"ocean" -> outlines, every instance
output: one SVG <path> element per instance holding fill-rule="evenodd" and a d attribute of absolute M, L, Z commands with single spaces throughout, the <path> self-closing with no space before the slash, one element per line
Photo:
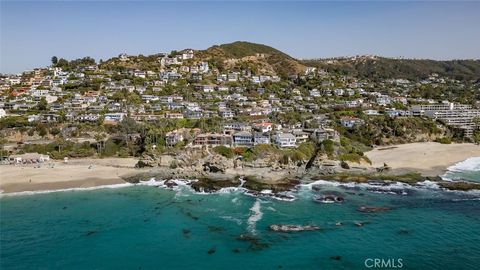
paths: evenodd
<path fill-rule="evenodd" d="M 155 186 L 156 182 L 151 181 L 142 185 L 127 185 L 81 191 L 77 190 L 26 195 L 0 197 L 0 269 L 379 269 L 477 269 L 480 261 L 480 193 L 444 191 L 427 182 L 420 188 L 397 183 L 391 186 L 350 184 L 344 185 L 319 181 L 314 185 L 303 185 L 293 194 L 296 200 L 284 201 L 268 197 L 255 197 L 245 194 L 242 189 L 230 188 L 214 194 L 197 194 L 184 185 L 171 190 Z M 317 225 L 321 230 L 288 233 L 274 232 L 268 228 L 273 224 Z M 344 203 L 319 203 L 312 200 L 317 193 L 335 193 L 344 196 Z M 365 213 L 357 210 L 362 206 L 374 206 L 389 207 L 388 211 Z M 449 177 L 467 173 L 475 178 L 478 172 L 458 170 L 458 165 L 449 172 Z M 374 265 L 375 259 L 384 264 Z M 320 191 L 312 190 L 312 186 L 318 187 Z"/>

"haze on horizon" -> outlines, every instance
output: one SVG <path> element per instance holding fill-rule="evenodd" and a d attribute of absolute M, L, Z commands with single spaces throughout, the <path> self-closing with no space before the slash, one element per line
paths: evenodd
<path fill-rule="evenodd" d="M 296 58 L 323 58 L 371 54 L 389 57 L 422 58 L 443 60 L 450 59 L 480 59 L 480 15 L 480 2 L 277 2 L 273 1 L 259 2 L 173 2 L 153 1 L 141 2 L 119 1 L 94 2 L 88 1 L 43 1 L 33 2 L 0 0 L 0 73 L 15 73 L 34 68 L 49 65 L 52 56 L 73 59 L 87 56 L 105 60 L 121 53 L 146 55 L 187 48 L 205 49 L 213 45 L 233 42 L 239 40 L 265 44 L 280 50 Z"/>

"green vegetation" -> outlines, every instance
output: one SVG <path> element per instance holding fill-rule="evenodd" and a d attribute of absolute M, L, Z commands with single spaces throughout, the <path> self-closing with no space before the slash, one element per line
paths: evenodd
<path fill-rule="evenodd" d="M 325 60 L 312 60 L 302 61 L 303 65 L 317 67 L 333 73 L 347 74 L 351 76 L 357 76 L 361 78 L 371 79 L 375 80 L 380 79 L 397 78 L 414 80 L 425 79 L 433 73 L 459 80 L 467 80 L 478 79 L 480 76 L 480 60 L 460 60 L 442 61 L 428 60 L 406 59 L 395 59 L 378 57 L 374 59 L 351 60 L 349 59 L 339 59 L 334 63 L 329 63 Z"/>
<path fill-rule="evenodd" d="M 0 129 L 13 128 L 19 128 L 29 126 L 29 125 L 27 117 L 22 115 L 23 116 L 12 116 L 0 118 Z"/>
<path fill-rule="evenodd" d="M 215 65 L 222 69 L 224 68 L 223 63 L 217 61 L 220 59 L 237 58 L 242 58 L 248 56 L 255 56 L 258 54 L 263 54 L 265 58 L 257 59 L 256 66 L 260 66 L 264 65 L 269 66 L 274 69 L 277 74 L 285 78 L 289 75 L 301 73 L 305 68 L 303 65 L 293 58 L 286 54 L 276 49 L 265 45 L 241 41 L 214 46 L 204 51 L 200 51 L 198 55 L 204 56 L 213 61 Z M 244 66 L 247 63 L 243 63 Z"/>
<path fill-rule="evenodd" d="M 235 153 L 233 149 L 225 146 L 217 146 L 213 148 L 213 151 L 227 158 L 233 158 L 235 155 Z"/>
<path fill-rule="evenodd" d="M 227 57 L 236 58 L 240 58 L 248 56 L 253 56 L 257 54 L 277 54 L 287 58 L 293 59 L 293 58 L 282 52 L 276 49 L 266 45 L 253 43 L 249 42 L 239 41 L 235 42 L 211 47 L 211 49 L 216 49 L 216 48 L 220 49 L 225 53 Z"/>
<path fill-rule="evenodd" d="M 451 138 L 447 137 L 441 137 L 443 138 L 439 138 L 434 141 L 442 144 L 451 144 L 452 142 Z"/>
<path fill-rule="evenodd" d="M 367 146 L 378 145 L 382 145 L 415 141 L 418 136 L 424 136 L 427 138 L 431 136 L 439 135 L 441 131 L 435 122 L 429 119 L 417 118 L 401 118 L 403 117 L 392 118 L 385 116 L 376 116 L 378 117 L 370 118 L 364 117 L 365 124 L 349 129 L 339 126 L 337 129 L 343 137 L 344 136 L 352 141 L 356 141 Z"/>

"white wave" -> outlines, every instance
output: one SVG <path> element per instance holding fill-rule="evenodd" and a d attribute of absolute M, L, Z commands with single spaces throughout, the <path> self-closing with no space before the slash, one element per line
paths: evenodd
<path fill-rule="evenodd" d="M 240 188 L 243 187 L 244 183 L 245 185 L 246 180 L 243 179 L 245 178 L 241 177 L 239 178 L 240 184 L 238 187 Z"/>
<path fill-rule="evenodd" d="M 357 188 L 364 191 L 375 193 L 385 194 L 400 195 L 408 195 L 408 190 L 441 190 L 437 183 L 428 180 L 416 183 L 415 185 L 410 185 L 406 183 L 398 182 L 384 182 L 388 184 L 363 183 L 349 182 L 346 183 L 333 181 L 320 180 L 307 184 L 302 184 L 301 187 L 303 190 L 307 189 L 308 191 L 312 190 L 312 186 L 319 185 L 324 185 L 336 187 Z"/>
<path fill-rule="evenodd" d="M 474 171 L 480 171 L 480 155 L 479 157 L 475 157 L 469 158 L 463 161 L 457 163 L 449 167 L 448 166 L 448 171 L 455 172 Z"/>
<path fill-rule="evenodd" d="M 134 185 L 135 184 L 127 183 L 120 183 L 122 184 L 103 185 L 91 187 L 77 188 L 72 188 L 60 189 L 50 190 L 28 191 L 17 192 L 9 193 L 2 193 L 1 192 L 0 197 L 9 196 L 24 196 L 29 195 L 44 194 L 60 192 L 75 191 L 85 191 L 103 189 L 111 189 L 129 187 Z"/>
<path fill-rule="evenodd" d="M 472 173 L 480 172 L 480 157 L 473 157 L 457 163 L 447 168 L 447 172 L 443 175 L 442 174 L 441 178 L 446 181 L 450 181 L 463 180 L 464 176 L 456 174 L 463 173 L 473 172 Z"/>
<path fill-rule="evenodd" d="M 436 182 L 428 180 L 424 180 L 426 181 L 418 182 L 417 181 L 417 186 L 418 186 L 428 189 L 440 189 L 440 186 Z"/>
<path fill-rule="evenodd" d="M 263 214 L 261 211 L 261 205 L 260 200 L 257 199 L 253 205 L 250 209 L 250 215 L 247 221 L 248 225 L 247 229 L 253 234 L 257 233 L 256 232 L 256 223 L 260 220 L 262 219 Z"/>
<path fill-rule="evenodd" d="M 153 186 L 163 186 L 165 182 L 164 180 L 158 181 L 154 178 L 149 179 L 151 180 L 145 181 L 141 181 L 136 185 Z"/>

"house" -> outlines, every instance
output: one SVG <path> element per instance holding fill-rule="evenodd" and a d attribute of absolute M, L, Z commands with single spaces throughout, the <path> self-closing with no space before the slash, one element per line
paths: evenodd
<path fill-rule="evenodd" d="M 159 100 L 159 97 L 158 96 L 150 95 L 141 95 L 141 98 L 144 102 L 149 103 L 150 101 L 154 101 Z"/>
<path fill-rule="evenodd" d="M 257 123 L 253 125 L 253 127 L 255 130 L 263 133 L 272 131 L 273 129 L 273 124 L 268 122 L 264 122 L 260 123 Z"/>
<path fill-rule="evenodd" d="M 165 138 L 167 147 L 168 146 L 173 146 L 177 144 L 179 142 L 183 141 L 184 137 L 183 138 L 183 133 L 178 131 L 172 131 L 167 133 Z"/>
<path fill-rule="evenodd" d="M 130 70 L 130 75 L 135 76 L 133 77 L 146 78 L 146 73 L 145 71 L 137 70 L 132 70 L 131 72 Z"/>
<path fill-rule="evenodd" d="M 241 131 L 234 134 L 233 135 L 233 141 L 236 146 L 249 146 L 253 145 L 253 137 L 251 132 L 245 131 Z"/>
<path fill-rule="evenodd" d="M 203 115 L 202 111 L 198 110 L 189 110 L 187 109 L 184 113 L 185 118 L 192 119 L 199 119 L 203 117 Z"/>
<path fill-rule="evenodd" d="M 273 140 L 276 145 L 283 148 L 288 147 L 295 147 L 296 145 L 296 139 L 294 135 L 290 133 L 280 133 L 275 135 L 274 134 Z"/>
<path fill-rule="evenodd" d="M 220 117 L 224 118 L 225 119 L 232 119 L 235 115 L 235 113 L 231 110 L 228 109 L 224 110 L 220 110 L 219 113 Z"/>
<path fill-rule="evenodd" d="M 99 119 L 99 115 L 97 114 L 83 114 L 76 117 L 77 122 L 78 121 L 83 122 L 95 122 Z"/>
<path fill-rule="evenodd" d="M 215 88 L 215 86 L 213 85 L 205 85 L 201 88 L 203 88 L 203 92 L 208 93 L 214 92 Z"/>
<path fill-rule="evenodd" d="M 187 49 L 189 50 L 185 50 L 182 54 L 182 59 L 185 60 L 193 59 L 194 57 L 194 51 L 191 49 Z"/>
<path fill-rule="evenodd" d="M 365 122 L 363 120 L 356 117 L 346 116 L 342 116 L 340 122 L 341 120 L 341 125 L 348 128 L 352 128 L 355 126 L 361 125 Z"/>
<path fill-rule="evenodd" d="M 292 133 L 295 137 L 296 141 L 296 143 L 302 143 L 307 141 L 309 137 L 309 134 L 301 130 L 293 130 Z"/>
<path fill-rule="evenodd" d="M 366 115 L 371 116 L 375 116 L 380 115 L 378 111 L 377 110 L 369 109 L 370 110 L 365 110 L 362 112 Z"/>
<path fill-rule="evenodd" d="M 376 103 L 381 106 L 386 106 L 390 104 L 391 102 L 391 100 L 389 96 L 385 95 L 382 95 L 378 97 L 377 96 Z"/>
<path fill-rule="evenodd" d="M 198 134 L 193 141 L 193 146 L 217 146 L 222 145 L 227 146 L 231 146 L 232 142 L 232 138 L 230 135 L 214 133 L 205 133 L 201 134 Z"/>
<path fill-rule="evenodd" d="M 201 62 L 198 68 L 199 70 L 199 72 L 203 73 L 207 73 L 209 71 L 209 67 L 208 62 Z"/>
<path fill-rule="evenodd" d="M 250 125 L 242 123 L 234 122 L 236 123 L 228 123 L 224 125 L 224 129 L 228 130 L 245 131 L 251 131 L 252 127 Z"/>
<path fill-rule="evenodd" d="M 320 97 L 321 95 L 319 90 L 317 89 L 312 89 L 314 90 L 310 90 L 310 96 L 313 97 Z"/>
<path fill-rule="evenodd" d="M 230 73 L 227 76 L 227 80 L 230 82 L 236 82 L 238 79 L 238 73 L 234 72 Z"/>
<path fill-rule="evenodd" d="M 127 54 L 123 53 L 118 56 L 118 57 L 120 61 L 128 61 L 128 59 L 129 59 Z"/>
<path fill-rule="evenodd" d="M 170 119 L 183 119 L 184 117 L 185 116 L 181 113 L 177 113 L 167 112 L 169 113 L 165 113 L 165 118 Z"/>
<path fill-rule="evenodd" d="M 126 114 L 124 113 L 108 113 L 104 115 L 104 123 L 107 124 L 115 124 L 123 120 L 126 116 Z"/>
<path fill-rule="evenodd" d="M 318 142 L 321 142 L 325 140 L 339 141 L 339 135 L 337 131 L 333 129 L 329 128 L 319 127 L 321 128 L 315 129 L 313 131 L 311 137 Z"/>
<path fill-rule="evenodd" d="M 270 144 L 270 138 L 269 134 L 260 132 L 255 132 L 253 138 L 253 143 L 254 145 L 263 144 Z"/>

